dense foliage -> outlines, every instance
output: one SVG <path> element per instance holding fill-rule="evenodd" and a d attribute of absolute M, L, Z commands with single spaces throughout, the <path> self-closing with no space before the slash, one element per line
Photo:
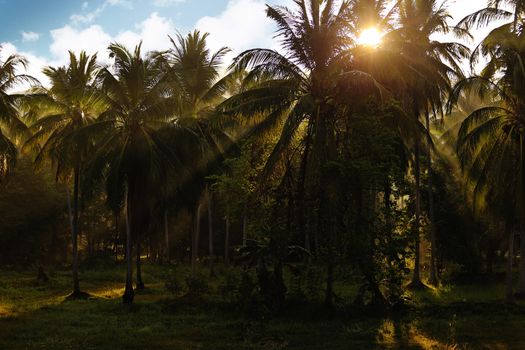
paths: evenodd
<path fill-rule="evenodd" d="M 206 292 L 207 278 L 197 268 L 205 264 L 213 277 L 218 263 L 237 265 L 238 271 L 225 277 L 224 296 L 244 308 L 264 307 L 265 312 L 281 312 L 288 298 L 318 301 L 322 293 L 325 305 L 333 308 L 339 301 L 334 285 L 339 281 L 350 281 L 357 286 L 354 305 L 387 310 L 403 303 L 405 290 L 464 278 L 492 272 L 507 262 L 507 302 L 514 299 L 512 276 L 516 256 L 520 256 L 518 295 L 525 295 L 525 179 L 525 5 L 520 1 L 488 1 L 487 8 L 468 16 L 453 27 L 447 5 L 433 0 L 401 0 L 393 4 L 385 0 L 295 0 L 292 7 L 267 6 L 267 16 L 276 23 L 280 50 L 252 49 L 239 54 L 225 71 L 227 47 L 211 53 L 206 44 L 207 35 L 196 31 L 169 39 L 173 48 L 163 52 L 143 52 L 140 45 L 131 50 L 116 42 L 108 46 L 110 65 L 102 66 L 95 55 L 70 53 L 69 65 L 44 69 L 51 83 L 46 87 L 22 73 L 26 60 L 15 55 L 0 62 L 0 179 L 4 180 L 0 192 L 0 263 L 47 265 L 72 261 L 74 297 L 85 297 L 79 281 L 79 267 L 126 258 L 127 270 L 124 303 L 133 302 L 133 261 L 136 265 L 136 289 L 144 288 L 141 272 L 141 258 L 158 263 L 191 262 L 191 272 L 184 282 L 168 276 L 165 286 L 176 294 L 184 289 L 195 295 Z M 472 52 L 465 44 L 473 29 L 508 20 L 491 32 Z M 382 39 L 371 44 L 360 38 L 373 27 Z M 436 40 L 438 34 L 454 38 L 449 41 Z M 478 61 L 487 62 L 480 71 L 474 69 Z M 466 72 L 469 59 L 474 73 Z"/>

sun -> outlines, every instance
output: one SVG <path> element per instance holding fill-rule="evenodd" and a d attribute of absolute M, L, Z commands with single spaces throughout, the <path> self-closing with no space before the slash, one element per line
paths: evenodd
<path fill-rule="evenodd" d="M 376 47 L 381 43 L 383 35 L 377 28 L 373 27 L 362 30 L 358 38 L 358 43 L 365 46 Z"/>

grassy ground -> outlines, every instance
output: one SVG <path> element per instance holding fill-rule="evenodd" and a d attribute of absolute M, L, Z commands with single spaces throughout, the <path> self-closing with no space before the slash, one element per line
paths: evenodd
<path fill-rule="evenodd" d="M 123 284 L 124 266 L 82 272 L 82 288 L 93 295 L 92 299 L 84 301 L 64 301 L 69 289 L 70 276 L 67 271 L 49 272 L 50 281 L 44 284 L 36 283 L 36 271 L 14 272 L 0 271 L 0 349 L 208 349 L 492 349 L 525 349 L 525 308 L 521 306 L 508 307 L 499 302 L 503 294 L 501 285 L 450 287 L 416 293 L 410 296 L 415 309 L 394 317 L 365 317 L 348 308 L 333 315 L 316 306 L 289 306 L 284 315 L 262 322 L 250 321 L 220 298 L 217 287 L 221 282 L 219 277 L 213 280 L 211 293 L 198 299 L 171 295 L 165 288 L 167 269 L 146 264 L 143 275 L 148 289 L 137 295 L 133 307 L 122 306 L 120 297 Z M 339 285 L 340 290 L 351 291 L 351 287 Z"/>

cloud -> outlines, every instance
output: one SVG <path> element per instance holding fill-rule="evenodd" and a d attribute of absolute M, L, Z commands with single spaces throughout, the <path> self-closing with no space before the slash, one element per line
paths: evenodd
<path fill-rule="evenodd" d="M 133 3 L 129 0 L 105 0 L 100 6 L 96 8 L 92 11 L 78 14 L 74 14 L 70 16 L 70 21 L 71 19 L 72 24 L 76 25 L 83 24 L 87 24 L 91 23 L 105 11 L 107 7 L 112 6 L 121 6 L 129 9 L 133 9 Z M 89 7 L 89 3 L 87 1 L 82 4 L 82 10 L 86 11 Z"/>
<path fill-rule="evenodd" d="M 54 61 L 64 64 L 67 63 L 69 55 L 68 52 L 70 50 L 76 53 L 81 51 L 85 51 L 89 54 L 93 54 L 105 50 L 110 42 L 113 40 L 111 36 L 105 32 L 101 26 L 97 25 L 93 25 L 85 29 L 80 30 L 68 25 L 51 31 L 52 42 L 50 46 L 50 52 Z"/>
<path fill-rule="evenodd" d="M 142 48 L 144 52 L 156 50 L 162 50 L 170 47 L 170 43 L 168 39 L 168 35 L 173 35 L 176 33 L 176 29 L 172 21 L 166 18 L 159 16 L 158 13 L 154 12 L 145 20 L 136 26 L 136 31 L 128 31 L 122 32 L 116 36 L 115 41 L 122 43 L 129 47 L 135 47 L 142 39 Z"/>
<path fill-rule="evenodd" d="M 152 13 L 149 17 L 142 22 L 136 25 L 134 30 L 123 31 L 115 36 L 110 35 L 99 25 L 92 25 L 86 28 L 82 29 L 69 25 L 51 31 L 52 42 L 49 49 L 52 56 L 52 60 L 60 64 L 67 64 L 69 56 L 68 51 L 72 51 L 78 54 L 81 51 L 85 51 L 89 54 L 99 53 L 98 58 L 103 62 L 108 62 L 108 57 L 106 50 L 109 44 L 113 42 L 118 42 L 130 48 L 134 47 L 143 41 L 142 49 L 144 53 L 154 50 L 161 50 L 169 48 L 170 44 L 168 39 L 168 35 L 173 35 L 176 31 L 175 27 L 169 19 L 160 16 L 156 13 Z"/>
<path fill-rule="evenodd" d="M 177 33 L 174 23 L 169 19 L 154 12 L 142 22 L 136 24 L 134 28 L 115 34 L 111 34 L 105 31 L 103 27 L 97 24 L 89 24 L 89 17 L 84 21 L 85 27 L 80 27 L 72 23 L 50 31 L 51 41 L 49 48 L 49 57 L 45 58 L 28 52 L 18 52 L 16 47 L 10 43 L 4 45 L 9 47 L 11 51 L 25 55 L 30 61 L 28 73 L 38 78 L 45 84 L 47 80 L 40 70 L 46 66 L 60 66 L 68 63 L 70 50 L 77 54 L 81 51 L 85 51 L 89 54 L 98 53 L 99 60 L 103 63 L 109 63 L 107 48 L 110 43 L 119 42 L 131 49 L 142 41 L 143 53 L 154 50 L 167 50 L 171 45 L 167 37 Z M 275 28 L 271 20 L 265 16 L 265 0 L 229 0 L 227 7 L 221 14 L 213 17 L 207 16 L 199 19 L 195 27 L 203 32 L 209 32 L 208 43 L 211 50 L 215 51 L 222 47 L 227 46 L 234 50 L 225 63 L 235 55 L 244 50 L 255 47 L 264 47 L 277 48 L 277 44 L 272 39 Z M 91 12 L 93 20 L 108 6 L 129 6 L 129 0 L 105 0 L 103 5 Z M 182 0 L 154 0 L 164 3 Z M 82 7 L 87 11 L 90 3 L 86 1 Z"/>
<path fill-rule="evenodd" d="M 170 47 L 168 36 L 176 33 L 175 25 L 168 19 L 160 16 L 156 13 L 152 13 L 147 19 L 136 25 L 134 30 L 125 31 L 113 36 L 108 33 L 99 25 L 91 25 L 87 28 L 81 29 L 68 25 L 51 31 L 52 42 L 49 47 L 50 58 L 38 56 L 30 52 L 21 51 L 11 42 L 1 43 L 0 59 L 4 59 L 11 54 L 17 53 L 26 57 L 29 62 L 26 73 L 38 79 L 42 84 L 47 85 L 49 82 L 46 76 L 42 73 L 42 69 L 47 66 L 59 66 L 66 65 L 69 60 L 69 50 L 77 54 L 84 50 L 91 55 L 97 53 L 99 60 L 103 63 L 109 63 L 109 56 L 107 52 L 107 48 L 111 42 L 119 42 L 131 49 L 142 41 L 143 53 L 154 50 L 164 50 Z"/>
<path fill-rule="evenodd" d="M 186 0 L 155 0 L 154 3 L 155 6 L 160 7 L 167 7 L 175 4 L 182 3 L 186 2 Z"/>
<path fill-rule="evenodd" d="M 13 54 L 18 54 L 24 56 L 28 60 L 28 64 L 27 68 L 25 72 L 18 72 L 27 74 L 37 79 L 43 84 L 48 84 L 48 80 L 46 76 L 42 73 L 43 68 L 51 64 L 51 63 L 44 58 L 40 57 L 28 52 L 19 51 L 17 47 L 13 44 L 9 42 L 0 43 L 2 49 L 0 52 L 0 61 L 4 60 L 9 56 Z M 18 89 L 22 89 L 26 87 L 18 87 Z"/>
<path fill-rule="evenodd" d="M 202 18 L 197 22 L 196 27 L 202 32 L 206 32 L 210 33 L 208 40 L 209 47 L 214 51 L 226 46 L 233 50 L 229 58 L 247 49 L 256 47 L 277 48 L 276 42 L 272 40 L 275 29 L 275 27 L 271 20 L 267 18 L 265 10 L 266 6 L 264 0 L 229 0 L 227 7 L 220 15 L 213 17 L 207 16 Z"/>
<path fill-rule="evenodd" d="M 22 36 L 22 41 L 25 42 L 34 42 L 39 40 L 40 36 L 40 34 L 35 32 L 29 31 L 30 32 L 23 31 L 21 32 Z"/>

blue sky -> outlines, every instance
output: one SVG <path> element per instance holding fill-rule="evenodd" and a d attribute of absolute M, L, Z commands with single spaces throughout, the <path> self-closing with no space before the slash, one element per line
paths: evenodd
<path fill-rule="evenodd" d="M 0 21 L 2 28 L 0 35 L 0 44 L 3 48 L 2 56 L 16 52 L 25 55 L 30 61 L 28 73 L 44 81 L 45 79 L 40 70 L 47 65 L 62 65 L 66 63 L 68 49 L 77 52 L 84 50 L 91 54 L 98 51 L 100 60 L 107 59 L 106 48 L 110 42 L 118 41 L 132 48 L 142 40 L 144 50 L 161 50 L 169 47 L 168 35 L 174 35 L 178 32 L 185 33 L 196 28 L 211 33 L 208 43 L 212 50 L 216 50 L 223 46 L 229 46 L 235 52 L 254 47 L 276 47 L 273 38 L 274 25 L 265 16 L 265 0 L 90 0 L 0 0 Z M 292 0 L 270 0 L 269 3 L 287 3 Z"/>
<path fill-rule="evenodd" d="M 205 16 L 215 16 L 219 14 L 226 8 L 228 0 L 189 0 L 185 1 L 155 0 L 140 1 L 134 0 L 91 0 L 87 1 L 79 0 L 0 0 L 0 23 L 2 23 L 1 42 L 11 42 L 24 51 L 33 51 L 42 55 L 48 54 L 47 50 L 52 41 L 50 30 L 57 29 L 69 24 L 78 28 L 84 28 L 93 24 L 100 25 L 108 33 L 115 36 L 119 33 L 128 29 L 132 29 L 147 18 L 150 14 L 157 12 L 160 16 L 168 18 L 174 23 L 177 29 L 184 31 L 191 29 L 199 19 Z M 23 40 L 22 32 L 31 33 L 37 33 L 38 37 L 32 35 L 33 40 Z"/>
<path fill-rule="evenodd" d="M 208 44 L 215 50 L 223 46 L 228 46 L 236 52 L 253 47 L 276 47 L 273 37 L 274 26 L 266 17 L 264 11 L 265 3 L 290 5 L 293 0 L 85 0 L 0 0 L 0 22 L 2 26 L 0 33 L 0 43 L 3 47 L 3 55 L 17 52 L 26 56 L 30 61 L 29 73 L 43 80 L 41 72 L 42 67 L 48 65 L 61 65 L 66 63 L 68 49 L 75 51 L 85 50 L 89 53 L 99 52 L 99 59 L 107 59 L 105 48 L 111 41 L 118 41 L 132 47 L 142 39 L 144 50 L 158 50 L 167 48 L 169 44 L 167 36 L 179 32 L 184 33 L 195 28 L 211 33 Z M 482 6 L 483 0 L 456 0 L 451 5 L 451 11 L 458 19 Z"/>

